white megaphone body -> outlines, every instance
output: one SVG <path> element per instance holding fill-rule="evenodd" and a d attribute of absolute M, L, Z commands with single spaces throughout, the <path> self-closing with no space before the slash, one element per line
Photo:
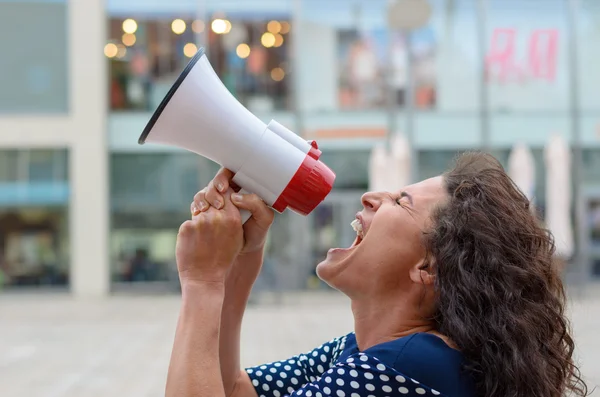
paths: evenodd
<path fill-rule="evenodd" d="M 321 152 L 314 141 L 308 142 L 275 121 L 265 124 L 248 110 L 227 90 L 210 64 L 202 48 L 191 60 L 155 111 L 139 139 L 140 145 L 146 142 L 175 146 L 201 155 L 234 172 L 233 181 L 245 191 L 257 194 L 268 205 L 280 213 L 289 208 L 302 215 L 308 215 L 331 191 L 336 175 L 319 159 Z M 246 221 L 251 214 L 244 210 L 242 221 Z"/>

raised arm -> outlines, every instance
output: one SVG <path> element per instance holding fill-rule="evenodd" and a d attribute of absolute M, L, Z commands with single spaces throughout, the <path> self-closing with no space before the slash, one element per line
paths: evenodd
<path fill-rule="evenodd" d="M 226 395 L 230 397 L 256 397 L 257 395 L 245 372 L 241 370 L 240 361 L 240 341 L 242 321 L 252 287 L 258 277 L 263 261 L 263 252 L 268 230 L 273 221 L 273 211 L 265 205 L 257 195 L 244 195 L 241 200 L 233 201 L 235 205 L 241 209 L 247 209 L 252 213 L 252 217 L 244 224 L 244 246 L 241 253 L 236 259 L 226 279 L 225 286 L 225 294 L 220 325 L 219 352 L 221 374 L 224 388 Z M 220 206 L 223 202 L 223 194 L 230 186 L 233 173 L 226 169 L 221 169 L 207 187 L 196 195 L 192 204 L 192 213 L 199 213 L 205 211 L 210 207 Z"/>
<path fill-rule="evenodd" d="M 231 190 L 225 195 L 223 209 L 212 208 L 204 213 L 197 213 L 180 227 L 176 247 L 177 266 L 182 288 L 182 304 L 174 341 L 165 394 L 168 397 L 226 397 L 220 370 L 219 349 L 220 324 L 225 292 L 225 281 L 235 259 L 244 245 L 240 213 L 230 200 Z"/>

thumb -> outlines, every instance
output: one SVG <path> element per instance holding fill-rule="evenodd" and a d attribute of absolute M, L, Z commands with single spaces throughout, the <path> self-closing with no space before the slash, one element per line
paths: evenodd
<path fill-rule="evenodd" d="M 260 225 L 269 226 L 273 220 L 274 216 L 273 210 L 268 206 L 264 202 L 260 197 L 255 194 L 243 194 L 235 193 L 231 195 L 232 203 L 239 208 L 247 210 L 251 212 L 252 216 Z"/>

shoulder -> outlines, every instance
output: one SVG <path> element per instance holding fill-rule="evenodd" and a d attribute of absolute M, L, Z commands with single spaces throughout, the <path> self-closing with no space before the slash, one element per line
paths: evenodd
<path fill-rule="evenodd" d="M 362 396 L 371 395 L 388 395 L 392 393 L 411 396 L 429 395 L 444 396 L 442 393 L 419 381 L 389 367 L 374 356 L 360 352 L 351 355 L 342 362 L 338 363 L 327 371 L 317 381 L 306 384 L 304 394 L 308 395 L 305 390 L 322 391 L 326 396 L 331 395 L 343 396 L 356 395 Z M 303 392 L 298 391 L 297 395 L 301 395 Z"/>
<path fill-rule="evenodd" d="M 470 378 L 463 373 L 464 357 L 462 353 L 450 347 L 440 338 L 434 335 L 426 333 L 417 333 L 412 335 L 381 344 L 368 349 L 364 353 L 377 358 L 384 365 L 410 378 L 415 379 L 435 389 L 443 391 L 451 395 L 457 394 L 466 396 L 470 394 L 471 384 Z"/>
<path fill-rule="evenodd" d="M 430 363 L 435 362 L 443 364 L 458 362 L 462 361 L 463 355 L 458 351 L 451 348 L 440 338 L 434 335 L 426 333 L 417 333 L 406 337 L 400 338 L 374 346 L 366 350 L 365 353 L 372 355 L 383 361 L 388 365 L 395 367 L 403 362 L 411 361 L 411 362 L 424 360 Z"/>

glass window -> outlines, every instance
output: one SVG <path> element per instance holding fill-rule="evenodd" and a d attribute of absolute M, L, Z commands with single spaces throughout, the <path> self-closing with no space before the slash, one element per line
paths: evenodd
<path fill-rule="evenodd" d="M 569 104 L 569 90 L 568 35 L 565 4 L 564 0 L 489 0 L 487 11 L 487 49 L 485 57 L 491 111 L 499 112 L 528 111 L 552 111 L 567 112 Z"/>
<path fill-rule="evenodd" d="M 59 149 L 28 149 L 24 150 L 6 150 L 0 151 L 0 183 L 15 182 L 23 183 L 34 182 L 66 182 L 68 179 L 68 154 L 67 150 Z"/>
<path fill-rule="evenodd" d="M 49 285 L 64 285 L 68 284 L 69 268 L 68 199 L 67 160 L 68 152 L 64 150 L 1 150 L 0 158 L 0 286 L 11 287 Z"/>
<path fill-rule="evenodd" d="M 0 152 L 0 183 L 13 182 L 17 181 L 19 178 L 19 165 L 18 167 L 19 151 L 17 150 L 4 150 Z"/>
<path fill-rule="evenodd" d="M 176 272 L 174 265 L 175 243 L 178 227 L 190 216 L 189 207 L 195 193 L 210 181 L 218 169 L 218 165 L 197 155 L 183 152 L 184 153 L 162 153 L 142 154 L 116 153 L 111 155 L 110 170 L 111 198 L 111 261 L 113 281 L 177 281 Z"/>
<path fill-rule="evenodd" d="M 584 181 L 591 184 L 600 182 L 600 148 L 584 148 L 582 151 L 582 167 L 583 177 Z"/>
<path fill-rule="evenodd" d="M 312 0 L 303 0 L 299 14 L 298 57 L 295 63 L 299 74 L 299 100 L 302 108 L 311 111 L 327 111 L 380 108 L 386 104 L 386 70 L 388 33 L 385 20 L 385 3 L 380 1 L 369 1 L 359 0 L 339 2 L 327 2 Z M 395 57 L 398 61 L 396 81 L 397 85 L 397 101 L 402 104 L 406 78 L 406 71 L 402 64 L 405 42 L 401 35 L 396 35 Z"/>
<path fill-rule="evenodd" d="M 29 181 L 66 181 L 68 177 L 67 154 L 67 150 L 28 150 L 29 164 Z"/>
<path fill-rule="evenodd" d="M 368 190 L 369 167 L 370 151 L 350 151 L 330 150 L 323 153 L 320 159 L 336 174 L 335 189 L 353 189 Z"/>
<path fill-rule="evenodd" d="M 420 110 L 470 110 L 478 107 L 479 70 L 476 22 L 476 10 L 471 0 L 430 0 L 432 13 L 424 25 L 417 29 L 409 37 L 395 29 L 390 36 L 387 19 L 388 2 L 358 0 L 332 3 L 313 0 L 303 0 L 300 21 L 299 54 L 311 54 L 297 59 L 301 81 L 300 85 L 302 106 L 309 110 L 379 109 L 386 108 L 389 82 L 392 86 L 395 105 L 400 108 L 405 106 L 409 74 L 414 80 L 414 106 Z M 409 49 L 413 60 L 411 72 L 407 63 L 407 49 Z M 321 94 L 317 97 L 312 94 L 316 89 Z"/>
<path fill-rule="evenodd" d="M 196 54 L 199 46 L 206 47 L 209 61 L 229 91 L 249 109 L 271 110 L 286 109 L 290 106 L 289 100 L 290 72 L 289 58 L 290 48 L 290 21 L 287 15 L 272 19 L 267 15 L 258 16 L 250 11 L 228 14 L 217 9 L 204 19 L 193 15 L 185 15 L 144 18 L 110 18 L 109 37 L 105 47 L 105 53 L 110 63 L 110 109 L 115 110 L 154 110 L 192 57 Z"/>
<path fill-rule="evenodd" d="M 435 94 L 435 105 L 434 109 L 443 112 L 456 112 L 473 111 L 480 108 L 481 67 L 478 34 L 478 17 L 477 2 L 470 0 L 434 0 L 429 2 L 432 7 L 432 14 L 428 27 L 422 32 L 429 32 L 432 44 L 432 56 L 435 62 L 433 66 Z M 417 107 L 422 108 L 419 104 L 421 94 L 417 84 Z M 420 42 L 417 38 L 415 45 L 417 50 L 422 51 Z M 415 72 L 419 72 L 418 60 Z"/>
<path fill-rule="evenodd" d="M 600 59 L 600 50 L 598 43 L 600 40 L 600 29 L 598 29 L 600 21 L 600 2 L 593 0 L 579 0 L 579 11 L 576 19 L 577 23 L 578 42 L 579 68 L 578 72 L 581 108 L 585 111 L 596 111 L 600 110 L 600 97 L 597 93 L 600 88 L 600 77 L 597 66 Z"/>
<path fill-rule="evenodd" d="M 0 35 L 0 47 L 2 51 L 0 62 L 0 113 L 65 113 L 68 109 L 67 23 L 67 5 L 65 1 L 12 1 L 0 0 L 0 25 L 4 34 Z"/>
<path fill-rule="evenodd" d="M 161 211 L 165 212 L 174 211 L 185 214 L 189 213 L 189 205 L 195 193 L 212 179 L 219 166 L 213 162 L 191 153 L 172 153 L 128 154 L 116 153 L 111 155 L 110 175 L 112 207 L 114 211 Z"/>
<path fill-rule="evenodd" d="M 456 149 L 458 150 L 427 150 L 419 151 L 418 160 L 418 174 L 419 180 L 422 180 L 438 176 L 445 172 L 451 167 L 456 156 L 463 152 L 463 150 Z"/>

